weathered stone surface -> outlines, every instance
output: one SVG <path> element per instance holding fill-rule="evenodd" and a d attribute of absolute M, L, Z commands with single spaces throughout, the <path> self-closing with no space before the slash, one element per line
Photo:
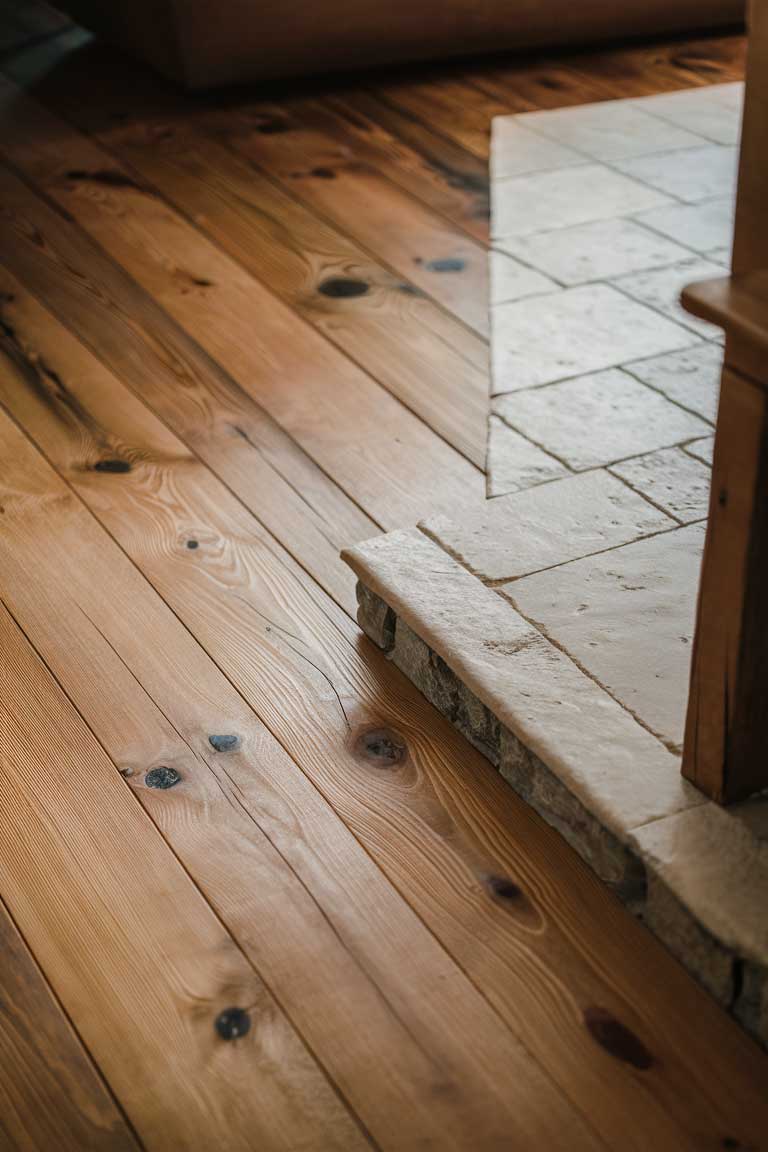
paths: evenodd
<path fill-rule="evenodd" d="M 734 200 L 729 198 L 709 200 L 697 204 L 675 205 L 653 210 L 637 217 L 639 222 L 701 254 L 719 248 L 727 248 L 732 241 L 734 224 Z"/>
<path fill-rule="evenodd" d="M 677 447 L 661 450 L 614 465 L 611 471 L 666 512 L 685 524 L 706 518 L 708 511 L 711 473 L 708 467 Z"/>
<path fill-rule="evenodd" d="M 549 277 L 536 270 L 521 263 L 509 254 L 499 251 L 490 251 L 489 256 L 490 288 L 490 301 L 492 306 L 534 295 L 538 295 L 556 290 L 557 286 Z"/>
<path fill-rule="evenodd" d="M 495 182 L 492 210 L 492 235 L 496 240 L 511 235 L 521 235 L 637 213 L 672 202 L 665 194 L 599 164 L 587 164 L 521 176 Z"/>
<path fill-rule="evenodd" d="M 443 517 L 430 518 L 423 523 L 423 530 L 472 572 L 486 580 L 497 581 L 513 579 L 652 534 L 672 527 L 676 523 L 606 471 L 594 471 L 556 481 L 490 501 L 470 515 L 454 520 Z"/>
<path fill-rule="evenodd" d="M 495 399 L 494 408 L 509 424 L 576 471 L 597 467 L 706 434 L 709 427 L 704 421 L 669 401 L 665 397 L 619 369 L 610 369 L 544 387 L 516 392 Z"/>
<path fill-rule="evenodd" d="M 704 538 L 704 526 L 694 525 L 616 549 L 514 582 L 504 590 L 523 615 L 534 622 L 668 746 L 678 749 L 682 744 L 699 571 Z"/>
<path fill-rule="evenodd" d="M 756 965 L 768 965 L 768 843 L 756 837 L 742 821 L 733 818 L 727 810 L 710 801 L 691 810 L 649 824 L 634 831 L 632 839 L 653 870 L 704 930 L 719 942 L 720 946 Z"/>
<path fill-rule="evenodd" d="M 660 391 L 670 399 L 714 424 L 716 418 L 723 359 L 723 350 L 718 344 L 703 342 L 686 350 L 666 355 L 633 362 L 625 365 L 625 370 L 650 386 Z"/>
<path fill-rule="evenodd" d="M 501 738 L 500 772 L 517 793 L 561 834 L 598 875 L 624 902 L 639 908 L 644 903 L 645 887 L 645 872 L 639 857 L 584 806 L 575 793 L 510 731 L 502 727 Z"/>
<path fill-rule="evenodd" d="M 687 443 L 683 446 L 685 451 L 696 458 L 707 464 L 711 467 L 713 459 L 714 437 L 712 436 Z"/>
<path fill-rule="evenodd" d="M 387 604 L 362 583 L 358 582 L 356 592 L 358 604 L 357 619 L 361 628 L 372 641 L 385 651 L 389 651 L 393 647 L 395 635 L 395 618 L 394 614 Z"/>
<path fill-rule="evenodd" d="M 735 195 L 738 163 L 738 150 L 734 147 L 726 147 L 714 144 L 699 147 L 616 162 L 616 166 L 627 175 L 680 200 L 691 203 L 718 197 Z"/>
<path fill-rule="evenodd" d="M 625 100 L 615 100 L 564 108 L 523 113 L 514 118 L 520 126 L 544 135 L 593 159 L 608 162 L 632 156 L 660 153 L 700 145 L 703 139 L 669 121 L 659 122 L 657 118 L 649 115 L 642 103 Z"/>
<path fill-rule="evenodd" d="M 726 145 L 734 145 L 738 143 L 740 127 L 740 100 L 744 85 L 716 85 L 702 89 L 683 90 L 646 97 L 636 103 L 640 103 L 645 112 L 714 142 Z"/>
<path fill-rule="evenodd" d="M 568 469 L 560 462 L 514 430 L 498 417 L 492 414 L 489 419 L 489 430 L 487 456 L 487 496 L 494 497 L 527 489 L 541 483 L 569 475 Z"/>
<path fill-rule="evenodd" d="M 612 287 L 598 284 L 568 289 L 553 295 L 524 299 L 496 307 L 493 314 L 492 387 L 495 394 L 518 390 L 596 371 L 644 356 L 679 350 L 696 342 L 694 335 L 652 309 L 634 301 Z M 640 275 L 665 275 L 661 272 Z"/>
<path fill-rule="evenodd" d="M 450 667 L 455 676 L 560 782 L 609 834 L 624 843 L 631 828 L 701 802 L 701 795 L 681 778 L 677 759 L 569 659 L 523 619 L 501 596 L 484 586 L 428 539 L 409 532 L 395 532 L 360 545 L 343 554 L 361 579 L 393 608 L 398 618 Z M 424 654 L 409 657 L 419 676 L 424 675 Z"/>
<path fill-rule="evenodd" d="M 393 662 L 400 668 L 434 706 L 451 720 L 455 718 L 457 710 L 457 682 L 455 676 L 434 651 L 405 622 L 402 618 L 398 618 L 395 631 L 395 643 L 391 654 Z"/>
<path fill-rule="evenodd" d="M 727 271 L 726 265 L 718 265 L 703 259 L 693 258 L 665 268 L 649 272 L 642 272 L 619 278 L 615 282 L 616 286 L 633 298 L 678 322 L 692 331 L 709 338 L 718 336 L 721 332 L 717 327 L 686 312 L 679 301 L 683 288 L 694 282 L 723 276 Z M 637 358 L 631 355 L 623 358 L 623 362 Z M 655 354 L 649 351 L 645 355 Z"/>
<path fill-rule="evenodd" d="M 500 180 L 511 177 L 526 175 L 541 171 L 560 169 L 574 165 L 587 163 L 587 159 L 581 154 L 538 133 L 530 131 L 522 125 L 518 116 L 496 117 L 492 124 L 491 157 L 490 166 L 492 180 Z"/>
<path fill-rule="evenodd" d="M 681 245 L 632 220 L 619 218 L 564 228 L 559 228 L 499 241 L 499 247 L 568 286 L 572 286 L 672 264 L 691 256 Z M 656 211 L 672 210 L 665 207 Z"/>

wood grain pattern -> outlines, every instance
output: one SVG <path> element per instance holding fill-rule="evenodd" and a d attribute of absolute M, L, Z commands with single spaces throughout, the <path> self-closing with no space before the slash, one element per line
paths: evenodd
<path fill-rule="evenodd" d="M 2 584 L 74 699 L 96 719 L 97 731 L 188 869 L 274 990 L 380 1146 L 393 1149 L 429 1147 L 497 1149 L 508 1139 L 555 1149 L 598 1149 L 601 1143 L 413 912 L 193 641 L 79 506 L 71 508 L 66 489 L 3 415 L 0 419 L 0 448 L 5 464 L 3 535 L 16 543 L 14 560 L 0 559 Z M 34 303 L 17 299 L 3 314 L 18 336 L 0 377 L 0 394 L 16 418 L 37 429 L 42 447 L 57 460 L 72 452 L 66 471 L 94 511 L 111 505 L 123 520 L 121 490 L 133 505 L 176 507 L 188 526 L 174 544 L 183 566 L 202 572 L 200 557 L 216 553 L 215 524 L 191 495 L 185 475 L 197 486 L 209 474 L 185 455 L 183 447 Z M 226 491 L 213 491 L 224 516 L 241 516 L 242 529 L 213 564 L 211 590 L 224 578 L 231 589 L 224 615 L 243 613 L 243 652 L 262 637 L 250 675 L 262 680 L 275 706 L 289 710 L 295 700 L 309 731 L 341 703 L 305 628 L 291 620 L 277 588 L 267 603 L 255 589 L 261 581 L 251 556 L 264 548 Z M 213 757 L 207 734 L 215 726 L 238 733 L 250 755 Z M 166 793 L 144 787 L 147 766 L 161 764 L 179 773 L 183 780 Z M 98 470 L 98 462 L 113 458 L 118 444 L 108 430 L 118 412 L 127 471 Z M 29 562 L 44 542 L 50 553 L 29 586 Z M 114 618 L 114 598 L 131 607 L 124 620 Z M 311 689 L 303 705 L 295 696 L 303 679 Z M 29 346 L 25 326 L 48 338 Z M 314 974 L 304 972 L 310 939 Z M 338 755 L 353 741 L 345 727 Z M 257 833 L 263 823 L 276 849 Z M 139 686 L 139 679 L 153 691 L 151 701 Z M 276 564 L 275 578 L 292 583 Z M 298 881 L 280 859 L 295 865 Z"/>
<path fill-rule="evenodd" d="M 319 467 L 330 472 L 376 521 L 386 527 L 412 522 L 428 507 L 448 511 L 483 497 L 483 474 L 437 437 L 373 380 L 288 309 L 248 273 L 159 200 L 118 178 L 110 183 L 69 178 L 68 173 L 103 169 L 103 157 L 94 144 L 9 90 L 1 142 L 3 152 L 14 164 L 45 187 L 123 266 L 204 350 L 290 434 L 296 438 Z M 62 222 L 54 223 L 44 203 L 35 202 L 7 171 L 1 180 L 6 213 L 2 230 L 13 233 L 16 250 L 33 229 L 46 232 L 48 250 L 53 253 L 78 242 Z M 73 155 L 92 161 L 72 169 Z M 110 273 L 99 268 L 99 282 Z"/>
<path fill-rule="evenodd" d="M 197 128 L 187 108 L 178 104 L 170 111 L 134 113 L 127 126 L 114 117 L 125 104 L 125 77 L 120 73 L 99 82 L 100 98 L 94 105 L 89 85 L 77 92 L 69 82 L 51 94 L 57 105 L 83 128 L 94 133 L 111 153 L 98 156 L 75 137 L 64 144 L 85 188 L 79 192 L 90 212 L 94 196 L 88 174 L 113 167 L 115 154 L 140 175 L 146 197 L 153 187 L 257 278 L 265 282 L 288 305 L 358 363 L 477 466 L 484 466 L 488 391 L 487 349 L 484 342 L 435 304 L 409 281 L 402 280 L 328 223 L 317 217 L 261 172 Z M 342 119 L 320 109 L 313 114 L 336 125 Z"/>
<path fill-rule="evenodd" d="M 138 1152 L 138 1145 L 40 971 L 2 902 L 0 902 L 0 1068 L 0 1143 L 7 1152 L 43 1152 L 54 1147 L 62 1152 Z"/>
<path fill-rule="evenodd" d="M 588 1120 L 605 1140 L 641 1151 L 651 1142 L 669 1151 L 697 1147 L 701 1130 L 755 1140 L 763 1120 L 765 1065 L 753 1046 L 579 864 L 561 840 L 534 816 L 382 656 L 360 641 L 356 627 L 332 605 L 207 471 L 166 440 L 162 455 L 154 446 L 162 429 L 104 373 L 95 378 L 58 327 L 22 319 L 27 308 L 13 301 L 4 311 L 12 327 L 33 339 L 31 358 L 49 366 L 112 445 L 127 438 L 131 471 L 109 475 L 93 470 L 105 447 L 83 435 L 84 421 L 57 418 L 33 391 L 6 379 L 3 400 L 215 660 L 392 881 L 578 1108 L 589 1099 Z M 621 1056 L 597 1043 L 583 1015 L 592 1004 L 607 1012 L 654 1054 L 649 1068 L 631 1077 Z M 399 770 L 361 754 L 359 739 L 382 728 L 396 734 L 409 753 Z M 495 895 L 492 877 L 508 877 L 524 895 L 521 915 Z M 713 1098 L 706 1083 L 715 1072 L 728 1078 L 728 1090 Z M 642 1121 L 626 1131 L 627 1108 L 637 1108 L 642 1096 Z M 698 1021 L 695 1045 L 684 1022 L 693 1010 Z M 568 898 L 548 877 L 569 876 Z M 185 543 L 191 534 L 200 546 L 190 552 Z M 517 1089 L 508 1089 L 518 1109 Z"/>
<path fill-rule="evenodd" d="M 198 892 L 154 826 L 132 798 L 125 782 L 25 639 L 4 605 L 0 605 L 0 656 L 3 678 L 3 768 L 0 803 L 5 834 L 0 869 L 1 894 L 56 992 L 147 1148 L 207 1149 L 216 1146 L 224 1125 L 229 1148 L 316 1149 L 360 1150 L 369 1146 L 236 944 Z M 235 1008 L 248 1012 L 250 1030 L 227 1041 L 216 1031 L 220 1013 Z M 25 495 L 6 492 L 4 502 L 11 507 Z M 60 505 L 73 498 L 59 495 Z"/>

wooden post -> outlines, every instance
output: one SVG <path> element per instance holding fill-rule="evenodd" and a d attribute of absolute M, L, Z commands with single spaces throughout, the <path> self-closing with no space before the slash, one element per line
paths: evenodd
<path fill-rule="evenodd" d="M 739 175 L 732 277 L 691 286 L 682 296 L 688 310 L 723 327 L 726 333 L 725 359 L 715 440 L 709 518 L 701 577 L 682 770 L 685 776 L 721 804 L 742 798 L 768 786 L 768 0 L 752 0 L 747 79 Z"/>

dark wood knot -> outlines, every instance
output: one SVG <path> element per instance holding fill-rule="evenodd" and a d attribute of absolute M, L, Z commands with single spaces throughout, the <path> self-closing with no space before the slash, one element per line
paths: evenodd
<path fill-rule="evenodd" d="M 463 271 L 467 262 L 463 259 L 455 257 L 448 257 L 431 260 L 426 263 L 427 270 L 440 273 L 454 273 Z"/>
<path fill-rule="evenodd" d="M 355 742 L 355 748 L 358 754 L 378 767 L 390 767 L 403 761 L 407 753 L 407 746 L 400 736 L 390 729 L 380 728 L 368 730 L 359 735 Z"/>
<path fill-rule="evenodd" d="M 327 180 L 332 180 L 336 179 L 336 172 L 331 168 L 324 166 L 318 166 L 311 170 L 311 175 L 316 178 Z"/>
<path fill-rule="evenodd" d="M 337 299 L 361 297 L 369 292 L 369 286 L 366 282 L 351 278 L 336 277 L 323 281 L 319 286 L 318 291 L 326 297 Z"/>
<path fill-rule="evenodd" d="M 208 735 L 209 744 L 218 752 L 227 752 L 235 750 L 239 745 L 240 741 L 238 736 L 234 734 L 224 734 L 220 735 Z"/>
<path fill-rule="evenodd" d="M 244 1036 L 249 1032 L 251 1025 L 250 1015 L 245 1009 L 234 1007 L 222 1011 L 216 1018 L 214 1024 L 217 1033 L 224 1040 L 233 1040 Z"/>
<path fill-rule="evenodd" d="M 595 1005 L 584 1010 L 584 1022 L 592 1038 L 611 1055 L 639 1070 L 648 1070 L 654 1063 L 653 1056 L 636 1034 L 606 1010 Z"/>
<path fill-rule="evenodd" d="M 163 790 L 171 788 L 180 782 L 181 778 L 180 774 L 176 769 L 166 766 L 159 766 L 146 772 L 145 779 L 146 785 L 151 788 Z"/>
<path fill-rule="evenodd" d="M 124 460 L 117 458 L 108 458 L 96 462 L 93 467 L 96 472 L 118 474 L 127 473 L 131 471 L 131 465 L 129 461 Z"/>

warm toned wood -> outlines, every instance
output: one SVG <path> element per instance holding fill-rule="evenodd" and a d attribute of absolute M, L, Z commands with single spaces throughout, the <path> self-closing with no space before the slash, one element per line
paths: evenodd
<path fill-rule="evenodd" d="M 0 902 L 0 1010 L 0 1144 L 6 1152 L 48 1152 L 52 1147 L 63 1152 L 137 1152 L 139 1146 L 96 1071 L 88 1055 L 52 993 L 2 902 Z"/>
<path fill-rule="evenodd" d="M 366 90 L 356 89 L 350 93 L 333 94 L 317 105 L 335 112 L 334 132 L 350 142 L 353 152 L 386 173 L 391 179 L 482 242 L 488 242 L 489 224 L 489 179 L 487 163 L 427 126 Z"/>
<path fill-rule="evenodd" d="M 13 300 L 4 312 L 33 357 L 51 372 L 50 396 L 63 381 L 72 400 L 48 408 L 35 388 L 7 379 L 4 401 L 242 693 L 440 940 L 602 1136 L 612 1144 L 641 1151 L 650 1143 L 671 1152 L 698 1147 L 701 1133 L 737 1132 L 742 1141 L 755 1140 L 764 1122 L 766 1066 L 749 1042 L 582 867 L 555 833 L 535 818 L 484 762 L 379 653 L 360 641 L 357 630 L 259 529 L 252 517 L 108 375 L 95 373 L 56 325 L 29 318 L 28 306 Z M 653 1056 L 649 1067 L 630 1073 L 617 1052 L 600 1047 L 585 1026 L 584 1009 L 597 1004 L 634 1033 Z M 409 755 L 399 770 L 383 769 L 357 752 L 359 736 L 383 726 L 403 742 Z M 127 446 L 133 470 L 113 475 L 93 470 L 92 463 L 117 443 Z M 509 878 L 522 894 L 520 909 L 494 896 L 493 876 Z M 494 1058 L 497 1076 L 520 1074 L 507 1052 Z M 518 1081 L 505 1090 L 516 1116 L 521 1105 Z M 707 1083 L 716 1074 L 728 1084 L 714 1097 Z M 450 1025 L 467 1045 L 473 1032 L 457 1022 Z M 392 942 L 411 954 L 410 932 Z M 567 896 L 550 876 L 569 875 Z M 200 546 L 190 552 L 184 544 L 193 530 Z M 568 1127 L 566 1148 L 581 1138 Z M 689 1033 L 690 1012 L 698 1021 L 694 1038 Z M 626 1112 L 639 1109 L 630 1131 Z M 411 977 L 416 960 L 408 961 L 403 975 Z"/>
<path fill-rule="evenodd" d="M 682 293 L 682 299 L 688 311 L 723 328 L 728 334 L 727 361 L 751 378 L 756 385 L 768 388 L 768 373 L 765 368 L 768 351 L 768 271 L 758 271 L 747 275 L 728 276 L 689 285 Z"/>
<path fill-rule="evenodd" d="M 237 155 L 196 128 L 189 109 L 178 103 L 172 111 L 134 113 L 126 127 L 114 117 L 125 103 L 126 68 L 117 68 L 110 79 L 99 76 L 99 101 L 95 104 L 90 76 L 77 92 L 69 82 L 49 92 L 48 98 L 141 175 L 148 196 L 154 187 L 305 319 L 322 332 L 475 464 L 484 467 L 488 394 L 487 353 L 484 342 L 416 289 L 376 262 L 364 251 Z M 92 183 L 88 174 L 113 164 L 112 156 L 97 153 L 75 137 L 63 142 L 72 171 L 80 169 L 84 184 Z M 314 114 L 333 124 L 341 119 L 318 108 Z"/>
<path fill-rule="evenodd" d="M 491 121 L 495 116 L 506 115 L 513 111 L 522 112 L 536 107 L 522 96 L 513 109 L 510 104 L 484 92 L 470 81 L 451 77 L 439 77 L 424 80 L 409 78 L 404 81 L 389 83 L 375 90 L 379 98 L 429 126 L 479 158 L 488 159 Z"/>
<path fill-rule="evenodd" d="M 278 105 L 263 103 L 208 114 L 209 124 L 228 144 L 292 190 L 293 194 L 343 228 L 360 244 L 482 336 L 488 335 L 488 295 L 485 247 L 419 202 L 372 166 L 362 162 L 332 136 L 313 126 L 308 126 Z M 289 130 L 273 131 L 276 120 Z"/>
<path fill-rule="evenodd" d="M 530 1058 L 341 822 L 198 645 L 79 503 L 67 499 L 64 486 L 4 414 L 0 418 L 4 490 L 25 496 L 21 515 L 11 508 L 1 522 L 0 581 L 15 612 L 78 707 L 93 718 L 94 731 L 190 873 L 376 1141 L 382 1149 L 461 1148 L 495 1149 L 504 1132 L 550 1142 L 549 1122 L 540 1125 L 546 1099 L 563 1129 L 575 1123 L 556 1088 L 538 1073 Z M 116 415 L 129 443 L 142 445 L 147 491 L 162 487 L 163 461 L 184 451 L 159 424 L 142 420 L 142 406 L 118 387 L 37 304 L 14 287 L 15 301 L 3 314 L 17 336 L 3 341 L 9 360 L 0 365 L 0 392 L 19 419 L 34 426 L 67 422 L 78 441 L 81 471 L 109 450 L 102 435 Z M 180 772 L 183 781 L 168 791 L 151 790 L 141 783 L 147 767 L 161 762 Z M 211 731 L 237 734 L 239 749 L 215 755 L 208 738 Z M 533 1105 L 528 1113 L 513 1101 L 514 1089 L 526 1080 Z M 106 486 L 116 477 L 95 473 L 94 498 Z M 44 354 L 25 337 L 29 327 L 43 335 Z M 401 946 L 406 939 L 412 956 L 403 970 Z M 179 553 L 194 561 L 186 541 L 178 541 Z M 592 1140 L 573 1135 L 579 1146 L 594 1148 Z"/>
<path fill-rule="evenodd" d="M 742 128 L 737 201 L 732 264 L 734 275 L 741 276 L 768 268 L 768 165 L 765 160 L 768 153 L 768 5 L 762 0 L 753 0 L 750 7 L 745 99 Z"/>
<path fill-rule="evenodd" d="M 131 183 L 71 179 L 66 173 L 102 169 L 104 155 L 90 142 L 28 101 L 13 101 L 9 91 L 0 144 L 7 158 L 39 183 L 99 242 L 245 390 L 379 523 L 387 527 L 413 522 L 427 509 L 455 510 L 483 496 L 483 474 L 446 444 L 366 374 L 293 313 L 239 265 L 158 199 L 149 197 Z M 15 233 L 5 242 L 17 248 L 29 239 L 29 224 L 45 232 L 52 253 L 78 241 L 39 201 L 31 203 L 25 190 L 9 172 L 2 176 L 2 195 L 7 211 L 2 231 Z M 92 163 L 71 168 L 74 156 Z"/>
<path fill-rule="evenodd" d="M 6 608 L 0 604 L 0 660 L 2 664 L 3 771 L 0 792 L 4 836 L 0 865 L 0 893 L 59 998 L 147 1149 L 217 1147 L 225 1124 L 228 1149 L 364 1149 L 369 1144 L 236 944 L 198 892 L 152 823 L 132 798 L 124 780 L 25 639 Z M 220 1013 L 234 1007 L 248 1011 L 252 1026 L 237 1040 L 223 1040 L 214 1025 Z M 2 501 L 8 511 L 25 496 L 7 491 Z M 63 510 L 73 497 L 66 493 L 58 498 Z"/>

